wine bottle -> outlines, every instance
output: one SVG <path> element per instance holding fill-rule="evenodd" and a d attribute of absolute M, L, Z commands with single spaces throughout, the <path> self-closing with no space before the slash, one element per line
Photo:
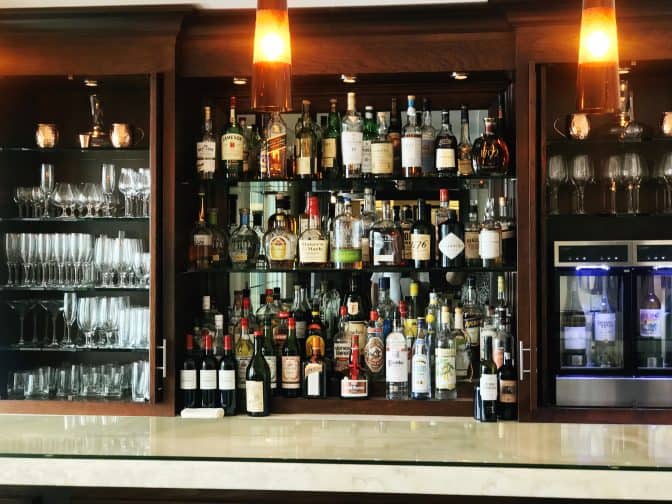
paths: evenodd
<path fill-rule="evenodd" d="M 273 334 L 272 322 L 270 318 L 264 319 L 263 332 L 264 339 L 263 344 L 263 353 L 270 369 L 271 391 L 273 395 L 277 395 L 278 390 L 277 387 L 277 367 L 278 356 L 276 355 L 275 344 Z"/>
<path fill-rule="evenodd" d="M 418 216 L 411 229 L 411 265 L 416 268 L 425 268 L 429 267 L 433 264 L 435 244 L 435 236 L 434 227 L 430 224 L 428 208 L 424 199 L 418 198 Z"/>
<path fill-rule="evenodd" d="M 515 420 L 517 417 L 517 378 L 511 355 L 512 345 L 511 340 L 507 339 L 504 355 L 504 364 L 498 370 L 498 389 L 499 394 L 497 406 L 498 417 L 502 420 Z"/>
<path fill-rule="evenodd" d="M 214 356 L 212 340 L 212 335 L 208 334 L 205 337 L 205 351 L 199 373 L 199 386 L 201 401 L 201 407 L 206 408 L 214 408 L 217 404 L 217 375 L 218 367 L 217 362 Z"/>
<path fill-rule="evenodd" d="M 308 398 L 326 398 L 326 368 L 319 341 L 314 339 L 312 342 L 311 354 L 304 362 L 302 369 L 303 397 Z"/>
<path fill-rule="evenodd" d="M 567 302 L 560 316 L 560 323 L 562 338 L 562 366 L 571 367 L 584 367 L 587 363 L 587 347 L 588 341 L 586 329 L 586 317 L 580 301 L 577 285 L 578 279 L 569 277 L 567 282 L 572 284 L 568 286 Z"/>
<path fill-rule="evenodd" d="M 300 393 L 301 380 L 300 371 L 300 350 L 296 335 L 296 320 L 291 316 L 288 320 L 288 334 L 283 347 L 281 361 L 282 389 L 285 396 L 291 398 L 298 397 Z"/>
<path fill-rule="evenodd" d="M 480 364 L 480 379 L 479 383 L 480 389 L 481 415 L 479 420 L 486 422 L 496 422 L 497 418 L 497 406 L 498 392 L 497 371 L 496 366 L 492 358 L 492 337 L 486 339 L 485 357 Z"/>
<path fill-rule="evenodd" d="M 268 416 L 270 411 L 271 385 L 271 375 L 269 367 L 263 353 L 263 334 L 261 330 L 254 333 L 254 353 L 246 372 L 246 410 L 248 415 L 256 417 Z"/>
<path fill-rule="evenodd" d="M 186 334 L 186 354 L 180 374 L 180 388 L 182 391 L 184 408 L 193 408 L 197 407 L 197 369 L 196 360 L 194 355 L 193 342 L 193 334 Z"/>
<path fill-rule="evenodd" d="M 237 364 L 233 352 L 232 335 L 226 334 L 223 339 L 223 354 L 219 366 L 218 380 L 219 396 L 220 405 L 224 410 L 226 416 L 231 416 L 236 414 L 236 374 Z"/>

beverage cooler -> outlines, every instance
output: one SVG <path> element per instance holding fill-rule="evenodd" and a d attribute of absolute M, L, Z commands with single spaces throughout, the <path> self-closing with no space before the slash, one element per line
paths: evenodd
<path fill-rule="evenodd" d="M 555 386 L 550 388 L 555 393 L 554 402 L 559 406 L 594 407 L 672 407 L 672 241 L 555 241 L 553 245 L 554 259 L 549 294 L 548 324 L 552 374 Z"/>

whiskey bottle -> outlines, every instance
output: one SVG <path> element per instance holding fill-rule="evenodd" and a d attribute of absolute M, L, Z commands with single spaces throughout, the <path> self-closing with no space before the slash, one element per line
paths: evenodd
<path fill-rule="evenodd" d="M 305 361 L 302 368 L 303 397 L 308 399 L 315 398 L 326 398 L 326 365 L 318 342 L 314 342 L 312 346 L 310 355 Z"/>
<path fill-rule="evenodd" d="M 356 110 L 356 100 L 354 91 L 347 93 L 347 111 L 341 126 L 341 142 L 342 154 L 343 174 L 345 178 L 360 178 L 362 175 L 363 122 L 361 116 Z"/>
<path fill-rule="evenodd" d="M 431 396 L 431 385 L 430 362 L 429 349 L 426 343 L 424 321 L 424 317 L 418 317 L 417 322 L 417 335 L 413 344 L 412 351 L 411 374 L 411 399 L 429 399 Z"/>
<path fill-rule="evenodd" d="M 394 155 L 393 144 L 389 137 L 387 128 L 385 112 L 377 112 L 377 137 L 371 140 L 371 173 L 376 178 L 383 178 L 392 177 L 394 173 Z"/>
<path fill-rule="evenodd" d="M 437 342 L 435 350 L 435 398 L 439 400 L 453 399 L 457 399 L 457 393 L 456 382 L 457 378 L 456 371 L 456 347 L 455 332 L 451 331 L 449 325 L 449 310 L 448 306 L 441 306 L 441 318 L 442 322 L 438 334 Z"/>
<path fill-rule="evenodd" d="M 309 220 L 308 229 L 301 234 L 299 240 L 299 265 L 304 267 L 321 268 L 328 266 L 328 257 L 329 245 L 328 240 L 321 230 L 321 223 L 319 211 L 319 200 L 317 196 L 310 196 L 308 204 L 308 212 Z"/>
<path fill-rule="evenodd" d="M 333 228 L 333 240 L 331 240 L 331 260 L 336 269 L 361 269 L 362 265 L 362 256 L 361 241 L 362 235 L 361 224 L 361 220 L 353 216 L 349 198 L 344 198 L 343 202 L 344 208 L 343 213 L 335 218 Z"/>
<path fill-rule="evenodd" d="M 479 175 L 484 176 L 500 176 L 505 174 L 508 168 L 509 160 L 508 148 L 503 139 L 498 136 L 496 132 L 496 119 L 487 116 L 484 120 L 484 133 L 474 142 L 472 152 L 474 168 Z"/>
<path fill-rule="evenodd" d="M 401 231 L 394 223 L 392 219 L 391 209 L 389 200 L 383 202 L 382 218 L 373 225 L 370 232 L 371 254 L 373 266 L 398 266 L 403 264 L 403 235 Z"/>
<path fill-rule="evenodd" d="M 396 309 L 393 315 L 392 326 L 392 330 L 387 336 L 385 342 L 385 361 L 386 398 L 390 400 L 403 400 L 408 398 L 408 388 L 409 368 L 408 355 L 409 351 L 401 322 Z"/>
<path fill-rule="evenodd" d="M 414 223 L 411 230 L 411 265 L 416 269 L 427 268 L 433 265 L 434 260 L 435 238 L 435 231 L 429 220 L 429 209 L 423 198 L 418 198 L 418 218 Z"/>
<path fill-rule="evenodd" d="M 401 141 L 402 173 L 402 177 L 417 177 L 422 176 L 422 131 L 420 127 L 417 123 L 417 118 L 415 106 L 415 95 L 408 95 L 407 122 L 404 128 Z"/>
<path fill-rule="evenodd" d="M 189 260 L 191 268 L 197 270 L 204 270 L 209 268 L 212 254 L 212 247 L 213 237 L 212 232 L 206 223 L 205 218 L 205 193 L 202 189 L 198 195 L 200 201 L 198 219 L 192 231 L 189 250 Z"/>
<path fill-rule="evenodd" d="M 449 114 L 449 110 L 443 110 L 441 114 L 442 120 L 442 125 L 435 142 L 436 150 L 436 156 L 435 165 L 438 176 L 453 176 L 457 174 L 457 140 L 454 136 L 450 122 Z"/>
<path fill-rule="evenodd" d="M 303 179 L 321 179 L 321 170 L 318 170 L 317 159 L 317 138 L 315 134 L 315 127 L 311 119 L 310 112 L 310 106 L 311 102 L 308 100 L 302 100 L 302 115 L 301 128 L 298 133 L 296 140 L 296 177 Z"/>
<path fill-rule="evenodd" d="M 263 178 L 268 179 L 285 179 L 287 176 L 287 126 L 282 117 L 278 111 L 273 111 L 264 131 L 265 145 L 265 154 L 266 158 L 265 163 L 266 173 Z"/>
<path fill-rule="evenodd" d="M 473 175 L 472 155 L 472 145 L 469 136 L 469 123 L 468 110 L 466 105 L 461 105 L 461 129 L 460 140 L 457 149 L 458 160 L 457 164 L 458 168 L 458 175 L 464 176 Z"/>
<path fill-rule="evenodd" d="M 276 215 L 274 223 L 275 227 L 267 232 L 264 238 L 264 242 L 269 268 L 274 269 L 293 269 L 297 251 L 297 237 L 287 226 L 284 213 L 280 213 Z"/>
<path fill-rule="evenodd" d="M 502 263 L 505 265 L 515 265 L 517 252 L 516 249 L 516 237 L 515 222 L 509 215 L 509 207 L 507 198 L 503 196 L 499 198 L 499 218 L 498 220 L 501 231 L 501 249 Z"/>
<path fill-rule="evenodd" d="M 211 106 L 206 106 L 203 111 L 204 119 L 201 140 L 197 142 L 196 149 L 196 156 L 197 160 L 196 165 L 198 175 L 201 180 L 210 180 L 214 178 L 216 167 L 216 148 L 217 142 L 216 137 L 213 131 L 213 124 L 211 110 Z"/>
<path fill-rule="evenodd" d="M 369 324 L 367 328 L 366 339 L 364 350 L 364 360 L 370 379 L 374 381 L 383 380 L 385 376 L 385 372 L 384 368 L 385 362 L 385 347 L 383 333 L 383 322 L 379 317 L 377 310 L 371 310 Z"/>
<path fill-rule="evenodd" d="M 237 230 L 233 233 L 230 240 L 229 255 L 233 269 L 240 270 L 254 269 L 256 265 L 260 246 L 258 237 L 255 231 L 249 227 L 249 210 L 246 208 L 240 208 L 240 225 Z"/>
<path fill-rule="evenodd" d="M 480 255 L 480 233 L 481 227 L 479 223 L 478 210 L 478 200 L 470 200 L 469 209 L 467 222 L 464 228 L 465 256 L 466 265 L 470 267 L 480 266 L 482 262 Z"/>
<path fill-rule="evenodd" d="M 568 277 L 567 294 L 567 298 L 565 306 L 560 315 L 560 326 L 562 338 L 561 350 L 562 354 L 561 363 L 563 367 L 583 367 L 587 365 L 587 349 L 588 341 L 586 327 L 586 317 L 581 304 L 578 291 L 578 280 L 573 277 Z"/>
<path fill-rule="evenodd" d="M 325 178 L 332 180 L 337 179 L 340 174 L 340 162 L 338 157 L 340 150 L 341 121 L 340 116 L 337 111 L 337 99 L 333 97 L 330 101 L 330 108 L 327 123 L 327 127 L 324 129 L 321 141 L 321 166 Z"/>
<path fill-rule="evenodd" d="M 491 268 L 501 264 L 501 229 L 498 221 L 496 221 L 494 211 L 494 198 L 488 198 L 486 205 L 484 217 L 479 235 L 479 255 L 482 260 L 482 268 Z"/>
<path fill-rule="evenodd" d="M 439 260 L 441 267 L 446 268 L 456 268 L 463 267 L 465 263 L 465 232 L 463 226 L 457 219 L 457 213 L 453 210 L 448 210 L 448 218 L 438 226 L 439 242 L 438 248 L 440 253 Z"/>
<path fill-rule="evenodd" d="M 365 112 L 363 124 L 362 160 L 362 176 L 368 178 L 372 176 L 372 142 L 378 138 L 378 130 L 374 116 L 373 106 L 365 106 Z"/>
<path fill-rule="evenodd" d="M 397 98 L 393 97 L 391 101 L 391 107 L 388 133 L 387 135 L 393 147 L 393 173 L 397 174 L 401 173 L 401 118 L 397 103 Z"/>
<path fill-rule="evenodd" d="M 242 178 L 243 169 L 244 147 L 245 138 L 236 118 L 236 99 L 233 95 L 230 99 L 230 109 L 229 122 L 221 138 L 221 148 L 222 164 L 228 180 L 237 180 Z"/>
<path fill-rule="evenodd" d="M 270 230 L 275 228 L 278 215 L 283 214 L 284 226 L 293 233 L 296 234 L 298 230 L 298 223 L 296 217 L 290 213 L 291 211 L 291 202 L 289 197 L 290 196 L 284 193 L 277 193 L 275 197 L 275 202 L 276 212 L 269 217 L 267 224 L 267 229 Z"/>
<path fill-rule="evenodd" d="M 246 411 L 249 416 L 257 417 L 268 416 L 270 412 L 271 388 L 271 372 L 267 362 L 263 354 L 263 335 L 261 331 L 256 331 L 254 335 L 254 351 L 253 356 L 246 370 Z"/>
<path fill-rule="evenodd" d="M 428 175 L 435 171 L 435 143 L 436 131 L 432 124 L 432 117 L 429 99 L 423 98 L 422 122 L 421 131 L 421 137 L 422 141 L 421 146 L 421 162 L 423 175 Z"/>

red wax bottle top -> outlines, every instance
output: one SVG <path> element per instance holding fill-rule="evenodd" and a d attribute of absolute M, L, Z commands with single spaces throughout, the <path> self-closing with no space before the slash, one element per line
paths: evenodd
<path fill-rule="evenodd" d="M 347 306 L 341 306 L 339 312 L 341 317 L 346 316 L 348 313 Z"/>
<path fill-rule="evenodd" d="M 442 189 L 444 188 L 440 189 L 440 202 L 445 202 L 449 201 L 449 194 L 448 189 Z"/>
<path fill-rule="evenodd" d="M 285 311 L 282 311 L 278 313 L 279 318 L 289 318 L 289 312 Z"/>
<path fill-rule="evenodd" d="M 263 335 L 262 331 L 260 330 L 256 330 L 254 331 L 254 335 L 255 339 L 257 337 L 262 337 Z"/>
<path fill-rule="evenodd" d="M 288 320 L 288 327 L 291 328 L 295 328 L 296 326 L 296 322 L 294 318 L 292 317 L 291 316 Z"/>
<path fill-rule="evenodd" d="M 224 337 L 224 343 L 223 341 L 224 350 L 232 350 L 232 339 L 231 335 L 227 334 L 225 334 Z"/>
<path fill-rule="evenodd" d="M 242 303 L 242 307 L 243 309 L 247 309 L 249 310 L 251 305 L 250 300 L 250 299 L 246 297 L 247 298 L 243 298 Z"/>
<path fill-rule="evenodd" d="M 371 321 L 375 321 L 378 320 L 379 316 L 377 310 L 371 310 L 370 313 L 370 319 Z"/>
<path fill-rule="evenodd" d="M 189 350 L 193 350 L 193 335 L 191 334 L 187 334 L 186 337 L 186 349 Z"/>
<path fill-rule="evenodd" d="M 205 351 L 212 350 L 212 335 L 210 334 L 206 334 L 205 337 Z"/>
<path fill-rule="evenodd" d="M 247 318 L 241 318 L 240 323 L 242 329 L 242 327 L 246 328 L 249 328 L 249 322 Z"/>
<path fill-rule="evenodd" d="M 399 308 L 400 315 L 403 317 L 405 317 L 407 313 L 407 307 L 405 301 L 400 301 L 398 306 Z"/>
<path fill-rule="evenodd" d="M 311 215 L 315 216 L 319 215 L 319 198 L 316 196 L 310 196 L 308 202 L 308 214 Z"/>

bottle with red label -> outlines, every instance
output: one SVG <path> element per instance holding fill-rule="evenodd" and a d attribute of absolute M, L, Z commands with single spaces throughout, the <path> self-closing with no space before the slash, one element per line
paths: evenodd
<path fill-rule="evenodd" d="M 385 372 L 384 368 L 385 360 L 385 346 L 383 336 L 383 325 L 378 313 L 376 310 L 370 310 L 370 321 L 367 328 L 366 341 L 364 349 L 364 362 L 369 375 L 370 379 L 374 381 L 378 380 L 380 381 L 384 380 Z"/>

